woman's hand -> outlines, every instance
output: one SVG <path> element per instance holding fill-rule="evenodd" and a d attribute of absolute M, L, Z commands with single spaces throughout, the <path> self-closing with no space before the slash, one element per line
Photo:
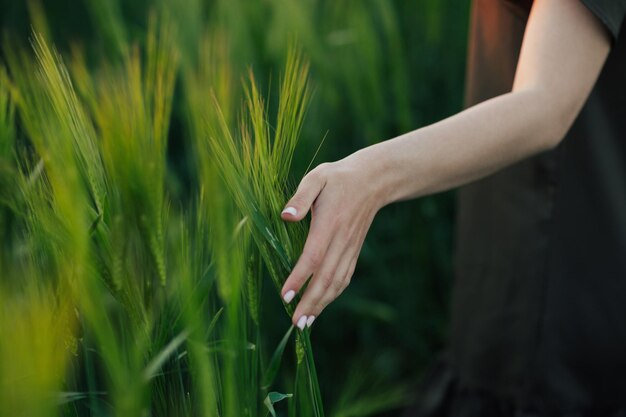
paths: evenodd
<path fill-rule="evenodd" d="M 303 178 L 295 194 L 287 204 L 281 215 L 285 221 L 301 221 L 311 210 L 311 227 L 302 253 L 281 291 L 284 300 L 290 303 L 309 278 L 312 277 L 298 305 L 292 318 L 293 323 L 301 329 L 312 324 L 314 320 L 328 304 L 338 297 L 349 284 L 365 237 L 375 215 L 384 204 L 383 193 L 377 190 L 375 178 L 371 178 L 372 170 L 362 152 L 357 152 L 342 160 L 332 163 L 321 164 Z"/>

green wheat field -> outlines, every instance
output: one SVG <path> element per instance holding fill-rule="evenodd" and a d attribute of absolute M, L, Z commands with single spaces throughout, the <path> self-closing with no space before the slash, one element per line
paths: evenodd
<path fill-rule="evenodd" d="M 385 208 L 377 218 L 364 246 L 352 286 L 304 332 L 291 325 L 294 304 L 284 305 L 278 293 L 303 248 L 308 229 L 307 221 L 287 224 L 279 218 L 282 209 L 306 171 L 325 161 L 338 159 L 362 147 L 443 118 L 461 108 L 468 5 L 450 1 L 334 0 L 0 0 L 0 416 L 28 417 L 81 416 L 156 417 L 199 416 L 244 417 L 339 417 L 396 416 L 415 399 L 415 384 L 445 342 L 447 299 L 451 274 L 454 195 L 444 194 Z"/>

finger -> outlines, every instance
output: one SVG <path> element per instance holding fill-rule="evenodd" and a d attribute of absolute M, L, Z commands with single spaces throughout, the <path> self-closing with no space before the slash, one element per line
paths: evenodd
<path fill-rule="evenodd" d="M 327 252 L 334 224 L 326 220 L 323 212 L 317 214 L 312 220 L 310 230 L 301 255 L 289 276 L 283 285 L 281 292 L 281 296 L 286 303 L 290 303 L 308 279 L 318 268 L 321 264 Z"/>
<path fill-rule="evenodd" d="M 306 326 L 311 327 L 315 318 L 319 317 L 327 306 L 337 299 L 346 288 L 350 282 L 348 277 L 345 273 L 337 272 L 341 269 L 346 270 L 350 267 L 350 261 L 347 261 L 345 267 L 339 267 L 335 273 L 335 277 L 331 282 L 330 287 L 323 292 L 321 297 L 318 301 L 312 300 L 313 305 L 307 315 Z"/>
<path fill-rule="evenodd" d="M 348 267 L 346 271 L 344 271 L 344 277 L 343 284 L 338 293 L 337 296 L 338 297 L 342 294 L 349 285 L 350 284 L 355 271 L 356 266 L 358 259 L 358 251 L 357 254 L 349 263 L 348 261 Z"/>
<path fill-rule="evenodd" d="M 288 221 L 299 221 L 303 219 L 308 212 L 325 185 L 325 178 L 320 168 L 321 166 L 306 175 L 300 183 L 296 192 L 286 205 L 281 214 L 282 219 Z"/>
<path fill-rule="evenodd" d="M 316 308 L 311 314 L 313 318 L 306 321 L 309 328 L 316 316 L 318 316 L 325 307 L 340 296 L 349 285 L 355 270 L 363 242 L 364 233 L 360 233 L 357 241 L 361 243 L 355 248 L 350 246 L 343 255 L 339 265 L 335 273 L 336 277 L 335 281 L 337 284 L 334 292 L 326 292 Z"/>
<path fill-rule="evenodd" d="M 359 242 L 357 246 L 353 248 L 348 257 L 350 260 L 347 265 L 349 266 L 344 270 L 339 271 L 345 278 L 343 284 L 343 286 L 340 290 L 338 296 L 345 290 L 350 283 L 356 267 L 364 242 L 368 231 L 371 224 L 371 220 L 367 221 L 367 222 L 365 227 L 361 228 L 357 235 L 356 241 Z"/>
<path fill-rule="evenodd" d="M 345 290 L 350 283 L 354 273 L 367 232 L 367 228 L 359 233 L 358 242 L 360 242 L 358 246 L 351 252 L 348 258 L 350 260 L 347 264 L 347 268 L 338 272 L 342 273 L 345 278 L 343 284 L 343 286 L 340 290 L 338 296 Z"/>
<path fill-rule="evenodd" d="M 317 272 L 315 272 L 292 317 L 292 322 L 302 329 L 304 328 L 304 324 L 310 324 L 333 299 L 342 284 L 336 274 L 339 265 L 346 250 L 346 240 L 337 238 L 332 241 L 322 264 Z M 306 317 L 305 322 L 302 321 L 302 317 Z"/>
<path fill-rule="evenodd" d="M 306 316 L 306 326 L 310 328 L 314 321 L 330 303 L 336 300 L 340 296 L 350 283 L 350 279 L 354 270 L 356 264 L 356 260 L 353 260 L 346 256 L 343 256 L 339 266 L 338 266 L 334 275 L 335 277 L 331 282 L 330 286 L 327 290 L 323 292 L 321 298 L 316 301 L 311 301 L 315 304 Z"/>

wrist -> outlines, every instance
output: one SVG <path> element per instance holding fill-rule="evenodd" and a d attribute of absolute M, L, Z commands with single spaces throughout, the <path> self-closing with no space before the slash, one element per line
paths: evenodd
<path fill-rule="evenodd" d="M 371 197 L 376 210 L 380 209 L 389 204 L 395 201 L 395 185 L 393 165 L 389 153 L 382 147 L 378 144 L 361 149 L 345 159 L 355 168 L 355 172 L 359 175 L 360 182 Z"/>

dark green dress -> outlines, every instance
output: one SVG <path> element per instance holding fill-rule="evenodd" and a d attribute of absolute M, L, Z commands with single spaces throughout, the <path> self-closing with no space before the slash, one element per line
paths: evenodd
<path fill-rule="evenodd" d="M 491 416 L 523 415 L 552 416 L 626 416 L 626 29 L 619 33 L 626 10 L 626 0 L 570 0 L 583 2 L 602 22 L 613 39 L 612 50 L 590 97 L 561 144 L 554 150 L 535 156 L 461 189 L 459 194 L 457 251 L 449 350 L 426 379 L 418 415 Z M 510 91 L 532 1 L 476 0 L 472 8 L 467 80 L 467 106 Z"/>

